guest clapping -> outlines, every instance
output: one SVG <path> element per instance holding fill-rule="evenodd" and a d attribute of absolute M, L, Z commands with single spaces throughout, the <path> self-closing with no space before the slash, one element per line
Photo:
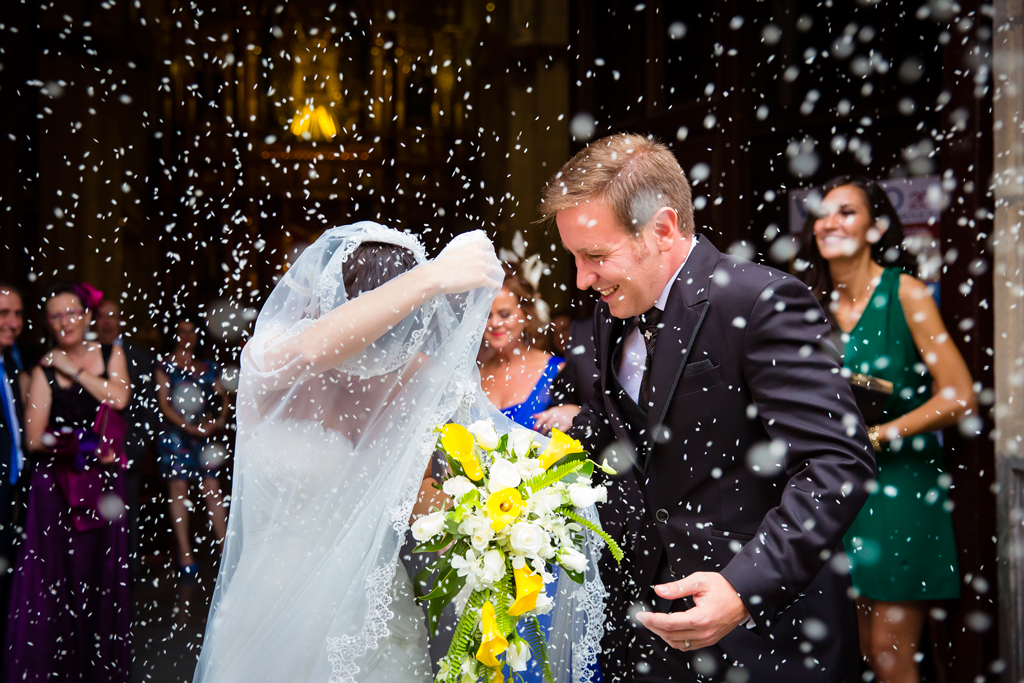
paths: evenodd
<path fill-rule="evenodd" d="M 822 205 L 808 216 L 797 264 L 800 274 L 828 312 L 844 348 L 844 366 L 852 371 L 891 381 L 894 388 L 879 424 L 869 425 L 869 436 L 877 453 L 877 484 L 844 540 L 851 561 L 853 583 L 857 592 L 861 650 L 881 682 L 919 681 L 917 657 L 928 600 L 959 597 L 957 549 L 950 517 L 943 450 L 935 433 L 977 409 L 971 377 L 964 361 L 948 333 L 936 305 L 925 285 L 910 274 L 914 264 L 902 248 L 903 227 L 884 190 L 868 179 L 844 177 L 832 180 L 822 188 Z"/>
<path fill-rule="evenodd" d="M 16 562 L 8 626 L 5 667 L 7 680 L 88 680 L 127 681 L 130 671 L 130 608 L 127 533 L 123 511 L 123 480 L 118 462 L 107 449 L 99 449 L 94 425 L 102 403 L 121 410 L 131 398 L 125 355 L 116 347 L 105 353 L 100 344 L 86 341 L 85 333 L 101 294 L 87 285 L 55 285 L 45 300 L 46 322 L 55 346 L 33 371 L 25 413 L 26 446 L 36 459 L 29 486 L 24 542 Z"/>
<path fill-rule="evenodd" d="M 177 551 L 177 560 L 182 578 L 195 577 L 197 569 L 192 553 L 191 537 L 189 529 L 189 481 L 199 482 L 204 503 L 218 543 L 225 538 L 227 516 L 217 475 L 222 452 L 212 438 L 225 424 L 228 408 L 225 392 L 220 383 L 218 366 L 211 361 L 197 357 L 198 328 L 194 321 L 186 318 L 176 323 L 173 353 L 156 368 L 157 398 L 164 420 L 157 447 L 161 472 L 168 481 L 170 497 L 169 505 Z"/>

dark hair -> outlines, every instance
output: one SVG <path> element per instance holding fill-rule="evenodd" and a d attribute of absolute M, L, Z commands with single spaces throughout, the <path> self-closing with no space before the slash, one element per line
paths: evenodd
<path fill-rule="evenodd" d="M 4 292 L 11 293 L 17 295 L 20 299 L 24 300 L 22 292 L 19 288 L 11 284 L 6 281 L 0 280 L 0 292 Z"/>
<path fill-rule="evenodd" d="M 56 282 L 47 291 L 43 298 L 43 307 L 45 312 L 45 307 L 48 302 L 54 298 L 61 295 L 68 294 L 72 295 L 79 299 L 80 303 L 85 307 L 85 303 L 81 294 L 76 285 L 66 282 Z"/>
<path fill-rule="evenodd" d="M 351 300 L 363 293 L 376 288 L 416 266 L 417 262 L 411 251 L 404 247 L 388 243 L 376 242 L 363 242 L 357 246 L 346 262 L 343 277 L 343 282 L 347 296 Z"/>
<path fill-rule="evenodd" d="M 888 221 L 888 227 L 882 234 L 879 240 L 871 246 L 871 258 L 882 266 L 896 266 L 913 275 L 916 271 L 914 259 L 903 249 L 904 229 L 902 223 L 885 190 L 871 179 L 855 176 L 840 176 L 827 181 L 819 190 L 822 200 L 832 189 L 848 185 L 860 189 L 864 196 L 873 222 L 883 218 Z M 827 311 L 834 285 L 827 261 L 821 256 L 814 233 L 814 224 L 819 217 L 814 211 L 808 211 L 800 240 L 800 247 L 795 259 L 807 264 L 803 270 L 796 269 L 796 274 L 811 290 L 823 308 Z"/>
<path fill-rule="evenodd" d="M 502 264 L 505 276 L 502 288 L 509 290 L 517 299 L 525 317 L 527 341 L 528 346 L 545 351 L 548 351 L 548 340 L 545 331 L 549 321 L 541 319 L 537 305 L 541 298 L 537 289 L 515 266 L 508 264 Z"/>

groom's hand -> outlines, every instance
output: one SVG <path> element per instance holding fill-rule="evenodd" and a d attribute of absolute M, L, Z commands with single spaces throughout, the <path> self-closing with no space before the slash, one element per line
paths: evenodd
<path fill-rule="evenodd" d="M 651 612 L 639 612 L 636 617 L 644 626 L 660 637 L 670 646 L 682 650 L 692 650 L 712 645 L 750 617 L 748 611 L 732 584 L 719 573 L 709 572 L 696 572 L 679 581 L 655 586 L 655 591 L 663 598 L 674 600 L 687 596 L 693 596 L 695 607 L 685 611 L 667 614 Z"/>

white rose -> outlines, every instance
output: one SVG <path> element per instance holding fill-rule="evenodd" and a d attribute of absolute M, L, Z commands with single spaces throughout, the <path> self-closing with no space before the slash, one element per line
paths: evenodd
<path fill-rule="evenodd" d="M 470 542 L 473 547 L 479 551 L 486 549 L 488 545 L 494 537 L 494 532 L 490 523 L 486 523 L 481 525 L 475 525 L 470 535 Z"/>
<path fill-rule="evenodd" d="M 509 538 L 512 548 L 517 552 L 527 555 L 537 556 L 547 543 L 549 542 L 545 531 L 538 525 L 525 522 L 517 522 L 512 527 Z"/>
<path fill-rule="evenodd" d="M 423 542 L 429 540 L 443 531 L 445 527 L 445 511 L 438 511 L 421 517 L 414 521 L 411 526 L 412 533 L 415 539 L 419 542 Z"/>
<path fill-rule="evenodd" d="M 563 548 L 558 553 L 557 557 L 560 564 L 568 570 L 581 573 L 585 571 L 588 565 L 588 560 L 582 553 L 572 548 Z"/>
<path fill-rule="evenodd" d="M 527 668 L 527 663 L 531 656 L 529 645 L 525 640 L 517 639 L 510 644 L 505 653 L 507 664 L 515 671 L 525 671 Z"/>
<path fill-rule="evenodd" d="M 490 451 L 497 447 L 499 440 L 492 423 L 488 420 L 480 420 L 469 425 L 467 429 L 473 436 L 477 443 L 485 450 Z"/>
<path fill-rule="evenodd" d="M 506 571 L 504 557 L 500 551 L 492 549 L 483 552 L 483 565 L 481 570 L 479 570 L 479 579 L 482 584 L 489 587 L 501 579 L 504 575 Z"/>
<path fill-rule="evenodd" d="M 465 476 L 458 475 L 450 478 L 445 481 L 442 486 L 442 491 L 457 501 L 464 495 L 476 488 L 475 484 Z"/>
<path fill-rule="evenodd" d="M 532 432 L 521 429 L 517 429 L 509 434 L 508 442 L 508 449 L 512 451 L 517 457 L 522 458 L 528 455 L 533 444 L 533 436 Z"/>
<path fill-rule="evenodd" d="M 568 493 L 570 501 L 575 507 L 584 508 L 591 506 L 598 500 L 598 492 L 593 488 L 586 484 L 577 482 L 570 485 Z"/>
<path fill-rule="evenodd" d="M 517 468 L 510 462 L 502 458 L 495 458 L 490 468 L 489 475 L 488 488 L 492 493 L 498 491 L 508 488 L 515 488 L 519 486 L 522 480 Z"/>

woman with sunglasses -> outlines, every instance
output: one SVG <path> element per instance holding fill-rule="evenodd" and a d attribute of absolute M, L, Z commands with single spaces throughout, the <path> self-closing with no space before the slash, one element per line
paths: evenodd
<path fill-rule="evenodd" d="M 127 532 L 123 505 L 124 485 L 120 465 L 111 451 L 100 448 L 92 428 L 103 403 L 118 411 L 127 405 L 131 390 L 125 356 L 116 345 L 106 355 L 100 345 L 84 338 L 93 314 L 90 309 L 100 302 L 101 294 L 87 285 L 55 285 L 45 299 L 46 322 L 53 339 L 53 348 L 33 371 L 25 413 L 26 446 L 35 461 L 29 485 L 24 541 L 15 564 L 5 657 L 6 680 L 38 680 L 127 681 L 130 673 L 130 585 Z"/>

